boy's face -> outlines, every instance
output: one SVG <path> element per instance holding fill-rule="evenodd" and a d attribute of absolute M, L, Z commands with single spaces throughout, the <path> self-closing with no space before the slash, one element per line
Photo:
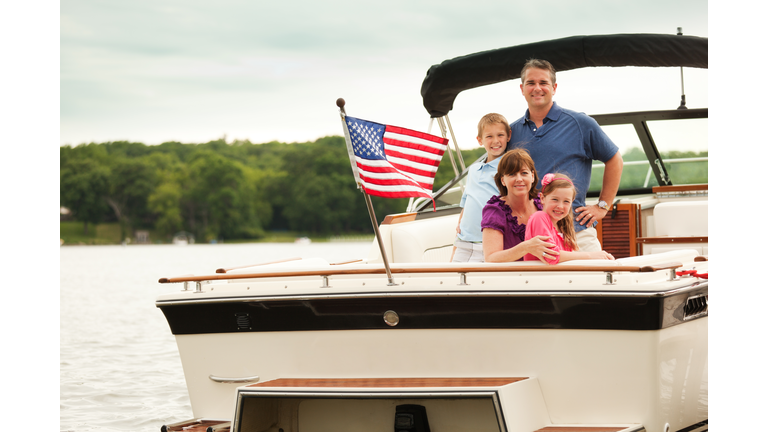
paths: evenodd
<path fill-rule="evenodd" d="M 483 127 L 483 132 L 481 136 L 477 137 L 478 143 L 484 147 L 488 154 L 487 163 L 503 155 L 506 149 L 509 138 L 507 131 L 506 125 L 498 123 L 492 123 Z"/>

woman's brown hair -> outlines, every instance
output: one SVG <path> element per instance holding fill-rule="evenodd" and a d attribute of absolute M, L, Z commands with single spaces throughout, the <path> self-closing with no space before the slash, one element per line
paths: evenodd
<path fill-rule="evenodd" d="M 501 179 L 504 175 L 513 175 L 526 168 L 532 172 L 533 176 L 533 181 L 529 193 L 529 199 L 533 199 L 538 196 L 538 192 L 536 186 L 539 180 L 533 160 L 526 150 L 520 148 L 507 151 L 502 157 L 499 163 L 496 174 L 494 177 L 495 182 L 500 192 L 500 196 L 506 196 L 508 193 L 507 187 L 502 184 Z"/>

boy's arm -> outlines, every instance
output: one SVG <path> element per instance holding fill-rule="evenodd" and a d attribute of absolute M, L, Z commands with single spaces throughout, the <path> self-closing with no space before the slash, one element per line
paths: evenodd
<path fill-rule="evenodd" d="M 460 225 L 463 214 L 464 209 L 462 207 L 462 210 L 460 214 L 456 229 L 457 234 L 461 234 Z M 455 245 L 452 249 L 451 257 L 450 259 L 451 263 L 453 261 L 453 257 L 455 253 L 456 249 Z"/>

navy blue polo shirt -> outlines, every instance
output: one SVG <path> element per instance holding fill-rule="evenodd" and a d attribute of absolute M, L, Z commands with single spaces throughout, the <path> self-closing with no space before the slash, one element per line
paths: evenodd
<path fill-rule="evenodd" d="M 592 162 L 596 159 L 605 163 L 620 150 L 602 130 L 595 120 L 583 113 L 561 108 L 554 102 L 541 127 L 537 128 L 534 122 L 530 120 L 528 109 L 524 116 L 510 124 L 511 136 L 507 149 L 522 148 L 528 150 L 534 162 L 540 180 L 547 173 L 564 173 L 572 179 L 577 190 L 577 195 L 573 205 L 574 210 L 585 205 L 586 193 L 590 183 Z M 577 232 L 587 228 L 574 221 Z M 541 182 L 536 186 L 541 190 Z"/>

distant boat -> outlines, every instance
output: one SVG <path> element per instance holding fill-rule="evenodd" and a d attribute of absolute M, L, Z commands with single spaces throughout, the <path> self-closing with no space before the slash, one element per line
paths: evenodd
<path fill-rule="evenodd" d="M 190 244 L 194 244 L 194 236 L 190 233 L 183 231 L 182 232 L 176 233 L 173 238 L 173 244 L 183 246 Z"/>
<path fill-rule="evenodd" d="M 299 237 L 301 238 L 296 238 L 294 242 L 296 244 L 309 244 L 311 243 L 311 239 L 307 237 Z"/>

